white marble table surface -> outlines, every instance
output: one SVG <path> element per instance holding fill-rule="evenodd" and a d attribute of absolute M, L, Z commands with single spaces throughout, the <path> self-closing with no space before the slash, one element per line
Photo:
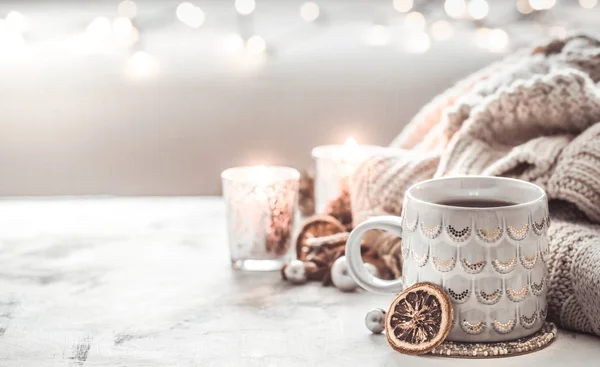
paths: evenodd
<path fill-rule="evenodd" d="M 375 295 L 360 291 L 347 294 L 315 284 L 294 287 L 281 281 L 278 273 L 249 274 L 232 271 L 229 266 L 223 204 L 220 198 L 63 198 L 59 199 L 7 199 L 0 201 L 0 366 L 378 366 L 538 366 L 596 365 L 600 359 L 600 338 L 561 330 L 558 340 L 545 350 L 524 356 L 486 360 L 451 359 L 400 355 L 388 347 L 384 336 L 370 334 L 363 325 L 364 314 L 373 307 L 387 307 L 393 295 Z"/>

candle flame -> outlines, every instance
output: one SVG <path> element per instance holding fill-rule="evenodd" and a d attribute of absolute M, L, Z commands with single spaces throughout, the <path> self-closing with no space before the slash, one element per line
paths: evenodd
<path fill-rule="evenodd" d="M 351 136 L 346 139 L 346 140 L 343 146 L 343 156 L 342 158 L 346 161 L 353 161 L 357 158 L 356 157 L 359 152 L 359 146 L 356 140 Z"/>
<path fill-rule="evenodd" d="M 356 140 L 351 136 L 349 136 L 345 141 L 344 145 L 345 149 L 350 149 L 354 150 L 354 149 L 358 148 L 358 144 Z"/>
<path fill-rule="evenodd" d="M 269 182 L 271 174 L 270 173 L 269 169 L 264 165 L 256 165 L 258 166 L 254 166 L 252 173 L 253 179 L 255 183 L 260 184 L 264 184 L 268 182 Z"/>
<path fill-rule="evenodd" d="M 260 174 L 265 174 L 267 171 L 267 167 L 264 165 L 256 165 L 254 169 L 256 170 L 255 174 L 259 175 Z"/>

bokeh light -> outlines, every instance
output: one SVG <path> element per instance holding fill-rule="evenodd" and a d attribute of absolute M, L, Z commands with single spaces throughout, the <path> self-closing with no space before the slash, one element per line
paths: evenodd
<path fill-rule="evenodd" d="M 300 10 L 300 14 L 303 19 L 308 22 L 311 22 L 315 20 L 319 17 L 320 11 L 319 7 L 316 3 L 312 2 L 306 2 L 301 6 Z"/>
<path fill-rule="evenodd" d="M 484 18 L 488 15 L 489 11 L 489 3 L 485 0 L 471 0 L 468 5 L 467 9 L 470 16 L 474 19 L 479 20 Z"/>
<path fill-rule="evenodd" d="M 405 50 L 410 53 L 423 53 L 427 51 L 430 47 L 431 42 L 429 37 L 427 33 L 422 31 L 418 31 L 416 32 L 412 32 L 409 34 L 407 36 L 404 43 Z"/>
<path fill-rule="evenodd" d="M 238 13 L 242 15 L 248 15 L 252 13 L 255 9 L 256 5 L 254 0 L 236 0 L 235 3 L 235 8 Z"/>
<path fill-rule="evenodd" d="M 591 9 L 595 7 L 598 3 L 598 0 L 579 0 L 579 2 L 580 6 L 586 9 Z"/>
<path fill-rule="evenodd" d="M 534 10 L 529 3 L 529 0 L 518 0 L 517 3 L 517 9 L 520 13 L 525 14 L 529 14 L 533 12 Z"/>
<path fill-rule="evenodd" d="M 404 26 L 411 29 L 424 29 L 426 25 L 426 20 L 424 16 L 419 12 L 411 12 L 405 16 L 404 22 Z"/>
<path fill-rule="evenodd" d="M 198 7 L 188 2 L 184 2 L 179 5 L 176 9 L 176 15 L 179 20 L 190 27 L 194 28 L 198 28 L 203 24 L 205 17 L 204 12 Z"/>
<path fill-rule="evenodd" d="M 253 35 L 247 40 L 246 47 L 249 53 L 254 54 L 259 54 L 263 53 L 266 49 L 266 43 L 264 39 L 260 36 L 258 35 Z"/>
<path fill-rule="evenodd" d="M 390 31 L 388 27 L 380 24 L 375 24 L 370 28 L 366 37 L 366 43 L 372 46 L 383 46 L 387 45 L 390 41 L 391 35 Z"/>
<path fill-rule="evenodd" d="M 437 41 L 442 41 L 450 39 L 453 35 L 454 29 L 451 23 L 445 20 L 440 20 L 433 23 L 430 27 L 430 32 L 433 39 Z"/>
<path fill-rule="evenodd" d="M 444 7 L 445 11 L 447 15 L 453 18 L 459 18 L 463 17 L 466 11 L 467 6 L 464 0 L 445 0 Z"/>
<path fill-rule="evenodd" d="M 491 52 L 502 52 L 506 50 L 508 43 L 508 35 L 504 30 L 500 29 L 492 29 L 487 36 L 487 49 Z"/>
<path fill-rule="evenodd" d="M 399 12 L 405 13 L 411 10 L 414 4 L 413 0 L 394 0 L 393 3 L 394 9 Z"/>
<path fill-rule="evenodd" d="M 150 76 L 154 74 L 158 71 L 158 64 L 154 57 L 143 51 L 137 51 L 131 55 L 128 61 L 128 71 L 129 75 L 136 77 L 145 77 Z"/>
<path fill-rule="evenodd" d="M 529 0 L 529 3 L 531 7 L 535 10 L 544 10 L 552 8 L 556 3 L 556 0 Z"/>
<path fill-rule="evenodd" d="M 135 2 L 130 0 L 125 0 L 118 4 L 117 13 L 119 16 L 126 17 L 131 19 L 136 17 L 137 13 L 137 6 Z"/>

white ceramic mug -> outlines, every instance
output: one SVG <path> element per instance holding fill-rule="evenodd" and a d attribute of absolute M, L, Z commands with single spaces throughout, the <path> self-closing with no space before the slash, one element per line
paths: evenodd
<path fill-rule="evenodd" d="M 359 285 L 370 291 L 397 293 L 416 282 L 430 282 L 440 286 L 446 290 L 453 302 L 454 316 L 453 327 L 447 339 L 455 341 L 487 342 L 511 340 L 532 334 L 541 328 L 547 313 L 547 228 L 550 222 L 546 194 L 540 187 L 524 181 L 506 178 L 475 176 L 467 176 L 427 180 L 416 184 L 406 191 L 403 203 L 402 217 L 392 216 L 373 217 L 358 225 L 347 240 L 346 253 L 350 272 Z M 403 271 L 401 279 L 388 281 L 377 278 L 363 267 L 360 249 L 362 238 L 367 231 L 373 229 L 389 231 L 402 238 Z M 513 203 L 513 205 L 494 207 L 472 207 L 443 205 L 439 202 L 458 201 L 501 201 Z"/>

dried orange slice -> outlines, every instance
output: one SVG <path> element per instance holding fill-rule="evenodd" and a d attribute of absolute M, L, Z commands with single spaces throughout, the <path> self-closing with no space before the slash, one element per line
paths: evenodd
<path fill-rule="evenodd" d="M 309 253 L 313 250 L 307 240 L 313 238 L 327 236 L 347 231 L 343 224 L 333 217 L 326 215 L 318 215 L 310 218 L 304 223 L 298 235 L 296 242 L 297 259 L 305 261 Z"/>
<path fill-rule="evenodd" d="M 423 354 L 428 353 L 444 341 L 452 327 L 453 313 L 451 300 L 444 290 L 433 284 L 423 282 L 411 286 L 398 295 L 391 304 L 386 317 L 386 334 L 388 342 L 396 351 L 406 354 Z"/>

